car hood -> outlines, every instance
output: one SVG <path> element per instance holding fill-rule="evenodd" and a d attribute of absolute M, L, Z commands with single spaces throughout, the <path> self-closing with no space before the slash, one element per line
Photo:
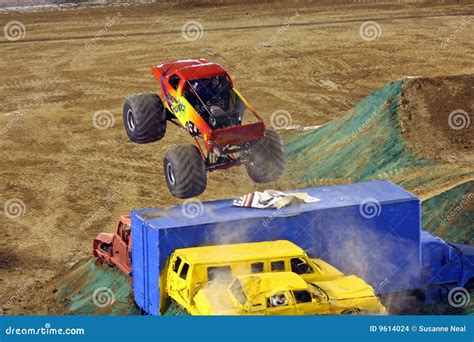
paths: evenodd
<path fill-rule="evenodd" d="M 96 236 L 95 240 L 99 241 L 103 243 L 110 244 L 113 242 L 114 235 L 110 233 L 100 233 Z"/>
<path fill-rule="evenodd" d="M 227 290 L 227 286 L 209 286 L 198 291 L 196 295 L 193 300 L 194 303 L 193 308 L 191 313 L 201 315 L 228 315 L 237 313 L 237 309 L 229 295 Z"/>
<path fill-rule="evenodd" d="M 360 278 L 354 275 L 352 275 L 329 281 L 315 282 L 311 283 L 321 288 L 328 295 L 329 299 L 350 299 L 368 297 L 376 296 L 375 295 L 373 288 Z"/>
<path fill-rule="evenodd" d="M 325 281 L 327 280 L 331 280 L 343 277 L 344 275 L 343 273 L 336 268 L 330 264 L 321 259 L 318 259 L 314 258 L 316 259 L 311 259 L 317 268 L 317 272 L 320 274 L 319 279 L 314 279 L 319 281 L 323 280 Z"/>

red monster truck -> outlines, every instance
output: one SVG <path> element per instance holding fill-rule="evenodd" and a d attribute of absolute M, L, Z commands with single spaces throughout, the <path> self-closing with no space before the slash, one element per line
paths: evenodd
<path fill-rule="evenodd" d="M 203 59 L 195 60 L 180 60 L 153 66 L 152 73 L 157 79 L 161 89 L 160 95 L 153 93 L 136 94 L 128 97 L 124 105 L 123 114 L 125 129 L 130 140 L 136 143 L 147 143 L 157 141 L 163 138 L 165 134 L 167 121 L 187 130 L 194 140 L 194 144 L 186 144 L 174 146 L 168 149 L 164 158 L 164 172 L 168 188 L 174 197 L 185 198 L 197 196 L 205 190 L 207 182 L 207 172 L 237 166 L 244 164 L 250 178 L 257 183 L 264 183 L 274 181 L 283 175 L 286 165 L 284 149 L 280 136 L 272 129 L 266 128 L 261 117 L 234 87 L 231 77 L 219 64 L 211 63 Z"/>

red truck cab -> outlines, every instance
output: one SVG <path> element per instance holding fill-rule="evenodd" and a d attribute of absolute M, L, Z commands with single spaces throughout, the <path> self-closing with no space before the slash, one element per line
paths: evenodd
<path fill-rule="evenodd" d="M 130 215 L 121 215 L 115 227 L 114 233 L 99 233 L 93 242 L 93 255 L 105 261 L 112 266 L 116 266 L 123 272 L 128 275 L 131 275 L 131 259 L 130 255 L 132 242 L 130 223 Z"/>

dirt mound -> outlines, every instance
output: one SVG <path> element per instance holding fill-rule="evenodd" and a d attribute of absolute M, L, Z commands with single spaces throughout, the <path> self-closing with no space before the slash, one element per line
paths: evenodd
<path fill-rule="evenodd" d="M 472 74 L 448 77 L 407 79 L 391 82 L 368 96 L 357 104 L 344 116 L 332 121 L 315 131 L 297 138 L 290 142 L 287 147 L 289 171 L 292 176 L 309 184 L 325 184 L 362 181 L 372 179 L 388 179 L 416 194 L 423 200 L 435 198 L 423 211 L 424 221 L 430 230 L 449 240 L 473 244 L 472 229 L 469 223 L 469 218 L 461 220 L 462 215 L 448 224 L 441 224 L 441 219 L 472 193 L 472 182 L 474 178 L 474 163 L 472 143 L 473 129 L 470 120 L 473 104 Z"/>
<path fill-rule="evenodd" d="M 408 144 L 416 153 L 436 160 L 468 162 L 474 162 L 473 144 L 474 134 L 474 124 L 471 124 L 471 117 L 474 107 L 474 75 L 427 78 L 413 78 L 405 80 L 405 84 L 401 97 L 401 102 L 399 120 L 402 134 Z"/>

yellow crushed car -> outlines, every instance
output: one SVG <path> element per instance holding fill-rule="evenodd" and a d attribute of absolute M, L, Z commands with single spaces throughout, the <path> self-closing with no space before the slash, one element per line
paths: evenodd
<path fill-rule="evenodd" d="M 307 282 L 316 281 L 333 280 L 344 276 L 341 272 L 331 265 L 320 259 L 311 259 L 300 247 L 286 240 L 272 241 L 185 248 L 175 250 L 168 262 L 166 276 L 161 278 L 161 286 L 166 289 L 166 294 L 187 310 L 193 305 L 192 301 L 198 290 L 206 286 L 210 283 L 229 283 L 237 276 L 248 274 L 256 274 L 268 272 L 278 273 L 283 272 L 294 272 Z M 162 302 L 166 299 L 163 293 Z"/>
<path fill-rule="evenodd" d="M 375 294 L 373 288 L 357 277 L 352 275 L 333 280 L 307 283 L 302 277 L 292 272 L 281 272 L 277 273 L 265 273 L 240 276 L 233 280 L 231 284 L 215 283 L 210 284 L 198 292 L 189 311 L 194 315 L 313 315 L 336 314 L 382 314 L 386 311 Z"/>

